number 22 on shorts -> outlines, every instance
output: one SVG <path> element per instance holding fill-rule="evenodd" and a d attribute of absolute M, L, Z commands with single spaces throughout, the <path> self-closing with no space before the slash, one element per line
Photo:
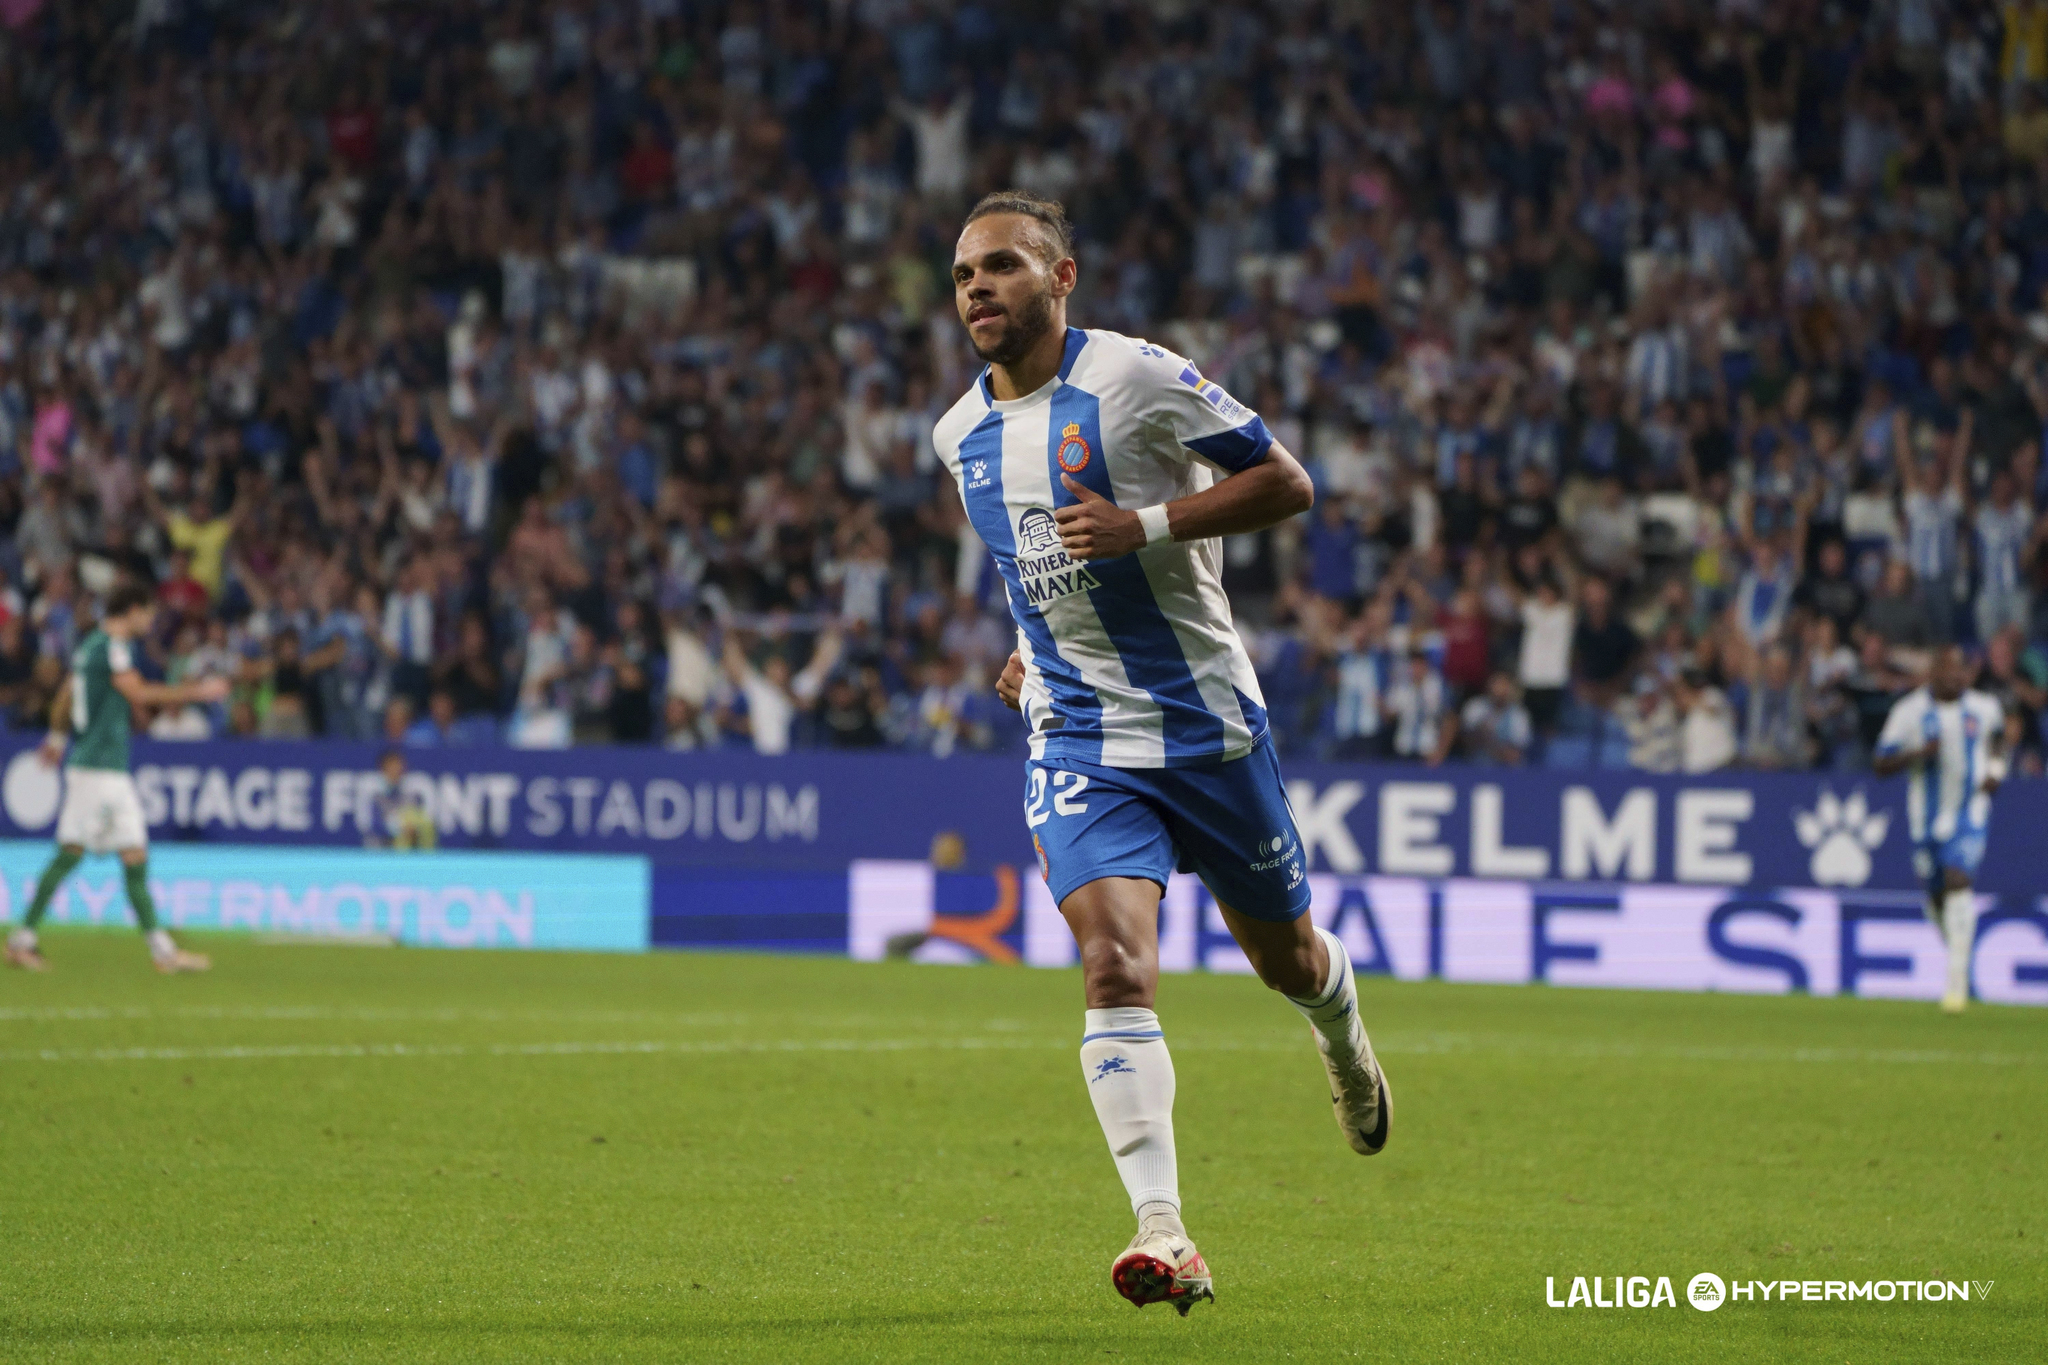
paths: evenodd
<path fill-rule="evenodd" d="M 1091 778 L 1086 775 L 1063 770 L 1051 770 L 1051 778 L 1048 784 L 1048 770 L 1034 767 L 1030 772 L 1029 793 L 1026 810 L 1028 827 L 1037 828 L 1055 814 L 1065 816 L 1084 813 L 1088 805 L 1077 798 L 1090 784 Z M 1052 799 L 1050 808 L 1045 804 L 1049 793 Z"/>

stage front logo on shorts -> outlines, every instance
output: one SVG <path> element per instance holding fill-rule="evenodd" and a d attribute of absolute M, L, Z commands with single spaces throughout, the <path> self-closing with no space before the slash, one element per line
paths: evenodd
<path fill-rule="evenodd" d="M 1300 880 L 1300 849 L 1294 845 L 1294 835 L 1282 832 L 1267 839 L 1261 839 L 1257 846 L 1257 857 L 1247 865 L 1254 872 L 1269 872 L 1281 866 L 1288 866 L 1288 872 L 1294 873 L 1288 887 Z"/>
<path fill-rule="evenodd" d="M 1062 437 L 1056 456 L 1059 466 L 1069 474 L 1077 474 L 1088 466 L 1092 453 L 1088 444 L 1081 434 L 1079 423 L 1069 423 L 1063 428 Z"/>

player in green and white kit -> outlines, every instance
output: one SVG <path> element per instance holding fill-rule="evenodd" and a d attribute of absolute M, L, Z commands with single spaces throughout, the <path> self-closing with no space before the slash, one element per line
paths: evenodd
<path fill-rule="evenodd" d="M 112 592 L 100 627 L 85 638 L 73 652 L 71 675 L 52 709 L 52 732 L 40 751 L 46 763 L 66 766 L 65 792 L 57 827 L 58 852 L 42 875 L 23 923 L 8 936 L 5 957 L 10 966 L 46 971 L 49 965 L 38 949 L 36 930 L 56 892 L 87 851 L 117 852 L 123 865 L 127 898 L 148 941 L 153 962 L 160 972 L 204 971 L 211 965 L 206 956 L 181 950 L 158 924 L 147 880 L 147 825 L 129 767 L 130 707 L 216 702 L 227 696 L 228 682 L 220 677 L 182 686 L 153 683 L 143 679 L 133 664 L 133 642 L 150 630 L 157 607 L 147 588 L 125 584 Z M 64 736 L 67 729 L 74 738 L 66 757 Z"/>

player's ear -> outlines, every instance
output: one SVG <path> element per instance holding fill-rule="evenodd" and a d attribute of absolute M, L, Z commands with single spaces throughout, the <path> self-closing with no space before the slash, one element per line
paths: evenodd
<path fill-rule="evenodd" d="M 1072 256 L 1065 256 L 1051 267 L 1051 292 L 1054 298 L 1063 298 L 1071 294 L 1076 286 L 1078 275 L 1078 263 Z"/>

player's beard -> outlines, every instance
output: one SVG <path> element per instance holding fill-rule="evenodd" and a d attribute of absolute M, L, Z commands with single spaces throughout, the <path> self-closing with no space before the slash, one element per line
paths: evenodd
<path fill-rule="evenodd" d="M 988 364 L 1007 367 L 1024 358 L 1052 328 L 1053 296 L 1047 287 L 1035 293 L 1015 309 L 1006 310 L 1006 325 L 999 340 L 986 350 L 975 344 L 970 331 L 970 346 L 981 360 Z"/>

